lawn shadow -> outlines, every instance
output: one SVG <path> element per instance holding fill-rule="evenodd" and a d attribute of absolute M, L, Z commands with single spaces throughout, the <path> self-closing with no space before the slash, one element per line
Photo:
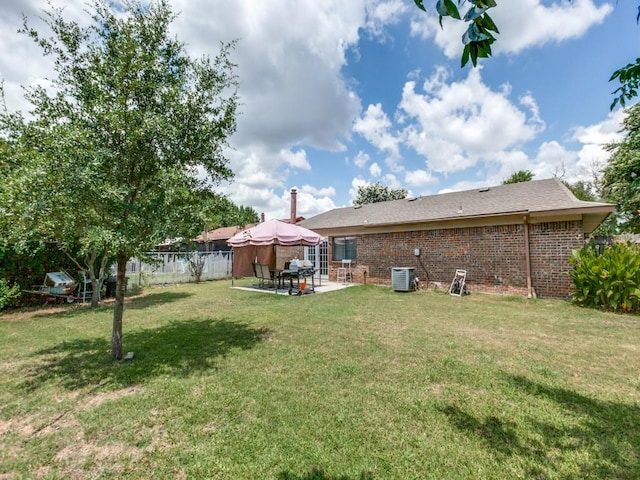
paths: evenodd
<path fill-rule="evenodd" d="M 286 471 L 281 472 L 278 477 L 279 480 L 374 480 L 374 477 L 372 473 L 364 471 L 360 473 L 357 477 L 352 477 L 345 475 L 341 475 L 335 476 L 326 474 L 322 468 L 314 467 L 308 472 L 301 474 L 296 474 Z"/>
<path fill-rule="evenodd" d="M 148 379 L 163 375 L 186 377 L 199 372 L 215 370 L 219 361 L 237 349 L 244 350 L 251 349 L 268 335 L 268 330 L 264 328 L 257 329 L 245 324 L 222 319 L 211 319 L 176 322 L 157 328 L 124 333 L 124 349 L 135 353 L 134 360 L 114 361 L 110 359 L 110 337 L 74 340 L 35 352 L 33 356 L 36 360 L 35 365 L 28 369 L 23 387 L 31 392 L 47 381 L 58 381 L 64 388 L 71 390 L 97 386 L 108 388 L 121 388 L 131 385 L 144 383 Z"/>
<path fill-rule="evenodd" d="M 516 424 L 512 422 L 505 422 L 493 416 L 480 420 L 473 416 L 465 412 L 456 406 L 449 405 L 441 410 L 449 419 L 454 426 L 460 430 L 469 433 L 482 439 L 490 448 L 499 452 L 505 455 L 511 455 L 518 452 L 521 448 L 515 431 Z"/>
<path fill-rule="evenodd" d="M 104 310 L 113 310 L 114 298 L 109 298 L 103 300 L 98 306 L 90 310 L 90 302 L 68 304 L 65 302 L 61 302 L 50 304 L 41 304 L 37 306 L 31 306 L 21 311 L 13 312 L 13 316 L 17 319 L 24 320 L 40 317 L 63 318 L 72 318 L 82 315 L 86 315 L 88 311 L 94 312 Z M 165 291 L 128 297 L 125 297 L 125 309 L 139 310 L 178 301 L 183 300 L 193 295 L 192 293 L 182 292 Z"/>
<path fill-rule="evenodd" d="M 165 291 L 161 292 L 157 292 L 134 296 L 132 297 L 125 297 L 125 310 L 127 309 L 138 310 L 153 307 L 171 302 L 180 301 L 193 296 L 193 293 L 182 291 L 178 292 L 174 291 Z"/>
<path fill-rule="evenodd" d="M 566 388 L 540 384 L 520 375 L 507 375 L 507 383 L 516 387 L 528 397 L 522 401 L 532 405 L 551 401 L 561 412 L 557 415 L 532 415 L 521 421 L 528 423 L 522 430 L 534 433 L 524 438 L 518 436 L 518 425 L 513 422 L 506 422 L 494 417 L 479 419 L 455 406 L 449 405 L 441 410 L 456 428 L 483 441 L 487 448 L 502 456 L 518 456 L 528 460 L 527 477 L 534 478 L 562 477 L 567 478 L 640 478 L 640 457 L 637 452 L 640 444 L 640 408 L 634 405 L 616 402 L 596 400 Z M 568 465 L 580 472 L 567 476 Z M 567 455 L 575 453 L 571 460 L 567 460 Z"/>

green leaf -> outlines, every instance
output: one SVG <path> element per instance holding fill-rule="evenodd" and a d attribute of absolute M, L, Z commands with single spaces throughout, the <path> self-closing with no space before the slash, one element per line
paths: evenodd
<path fill-rule="evenodd" d="M 483 29 L 476 24 L 472 23 L 462 37 L 462 41 L 464 45 L 471 43 L 478 43 L 487 40 L 494 40 L 493 36 Z"/>
<path fill-rule="evenodd" d="M 469 44 L 470 48 L 470 54 L 472 63 L 475 68 L 477 65 L 478 51 L 478 47 L 476 43 L 471 43 Z"/>
<path fill-rule="evenodd" d="M 481 20 L 481 23 L 484 28 L 488 30 L 492 31 L 496 33 L 500 33 L 497 26 L 489 15 L 488 13 L 485 13 Z"/>
<path fill-rule="evenodd" d="M 485 58 L 487 58 L 491 56 L 491 42 L 489 41 L 485 41 L 481 42 L 478 42 L 478 57 Z"/>
<path fill-rule="evenodd" d="M 426 9 L 423 3 L 423 0 L 414 0 L 414 2 L 418 8 L 426 12 Z"/>
<path fill-rule="evenodd" d="M 467 43 L 464 47 L 461 60 L 461 68 L 466 66 L 465 65 L 468 63 L 470 55 L 470 47 Z"/>
<path fill-rule="evenodd" d="M 479 7 L 488 8 L 492 8 L 497 6 L 497 4 L 495 0 L 470 0 L 472 1 L 470 2 Z"/>
<path fill-rule="evenodd" d="M 452 0 L 439 0 L 436 4 L 436 10 L 441 17 L 449 16 L 455 19 L 460 20 L 461 18 L 458 9 Z"/>
<path fill-rule="evenodd" d="M 486 12 L 488 8 L 479 8 L 474 6 L 468 10 L 464 16 L 463 20 L 467 22 L 472 21 L 479 17 L 480 17 Z"/>
<path fill-rule="evenodd" d="M 444 0 L 438 0 L 436 4 L 436 10 L 440 17 L 448 16 L 448 14 Z"/>

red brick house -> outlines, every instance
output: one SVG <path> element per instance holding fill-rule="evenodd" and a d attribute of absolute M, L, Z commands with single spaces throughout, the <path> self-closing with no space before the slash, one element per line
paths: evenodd
<path fill-rule="evenodd" d="M 572 250 L 583 247 L 586 237 L 615 209 L 613 204 L 580 201 L 556 178 L 449 193 L 335 209 L 305 220 L 299 224 L 329 238 L 329 279 L 333 281 L 344 257 L 352 260 L 353 281 L 360 283 L 390 284 L 393 267 L 411 267 L 422 282 L 439 282 L 448 287 L 457 269 L 467 270 L 467 283 L 471 291 L 513 292 L 547 297 L 566 298 L 571 294 L 572 283 L 566 272 L 571 268 L 568 260 Z"/>

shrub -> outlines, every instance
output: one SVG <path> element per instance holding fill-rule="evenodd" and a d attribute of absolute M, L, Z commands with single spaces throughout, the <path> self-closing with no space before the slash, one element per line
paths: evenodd
<path fill-rule="evenodd" d="M 616 311 L 637 312 L 640 308 L 640 246 L 631 243 L 606 246 L 601 254 L 594 246 L 588 245 L 579 250 L 574 250 L 569 261 L 575 267 L 569 274 L 573 281 L 575 289 L 573 295 L 575 302 L 584 306 Z"/>
<path fill-rule="evenodd" d="M 17 299 L 19 298 L 21 293 L 20 287 L 17 283 L 10 287 L 9 283 L 4 279 L 0 279 L 0 311 L 9 306 Z"/>
<path fill-rule="evenodd" d="M 205 256 L 202 255 L 196 252 L 188 260 L 188 264 L 191 276 L 196 283 L 200 283 L 202 278 L 203 273 L 206 260 Z"/>
<path fill-rule="evenodd" d="M 4 279 L 7 284 L 18 284 L 27 289 L 32 289 L 37 285 L 42 284 L 45 273 L 62 269 L 72 272 L 76 269 L 75 265 L 61 252 L 52 245 L 46 245 L 30 244 L 18 253 L 11 245 L 0 245 L 0 279 Z M 20 302 L 29 302 L 29 295 L 21 297 Z M 17 298 L 12 301 L 17 304 Z"/>

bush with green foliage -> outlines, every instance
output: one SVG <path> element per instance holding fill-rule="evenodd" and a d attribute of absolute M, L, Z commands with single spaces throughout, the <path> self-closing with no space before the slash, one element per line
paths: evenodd
<path fill-rule="evenodd" d="M 21 292 L 20 287 L 17 283 L 11 286 L 5 279 L 0 279 L 0 311 L 9 306 L 16 300 L 20 297 Z"/>
<path fill-rule="evenodd" d="M 4 279 L 8 284 L 18 284 L 25 289 L 32 289 L 42 284 L 46 273 L 63 269 L 75 276 L 76 268 L 69 258 L 52 245 L 43 245 L 31 244 L 19 252 L 8 245 L 0 245 L 0 278 Z M 13 304 L 18 305 L 27 305 L 32 298 L 28 296 L 23 296 L 19 299 L 14 299 Z"/>
<path fill-rule="evenodd" d="M 588 245 L 579 250 L 574 250 L 569 261 L 575 267 L 569 274 L 573 281 L 575 289 L 573 295 L 575 301 L 580 305 L 589 307 L 615 311 L 636 312 L 640 311 L 640 246 L 632 243 L 607 245 L 600 253 L 594 245 Z"/>

